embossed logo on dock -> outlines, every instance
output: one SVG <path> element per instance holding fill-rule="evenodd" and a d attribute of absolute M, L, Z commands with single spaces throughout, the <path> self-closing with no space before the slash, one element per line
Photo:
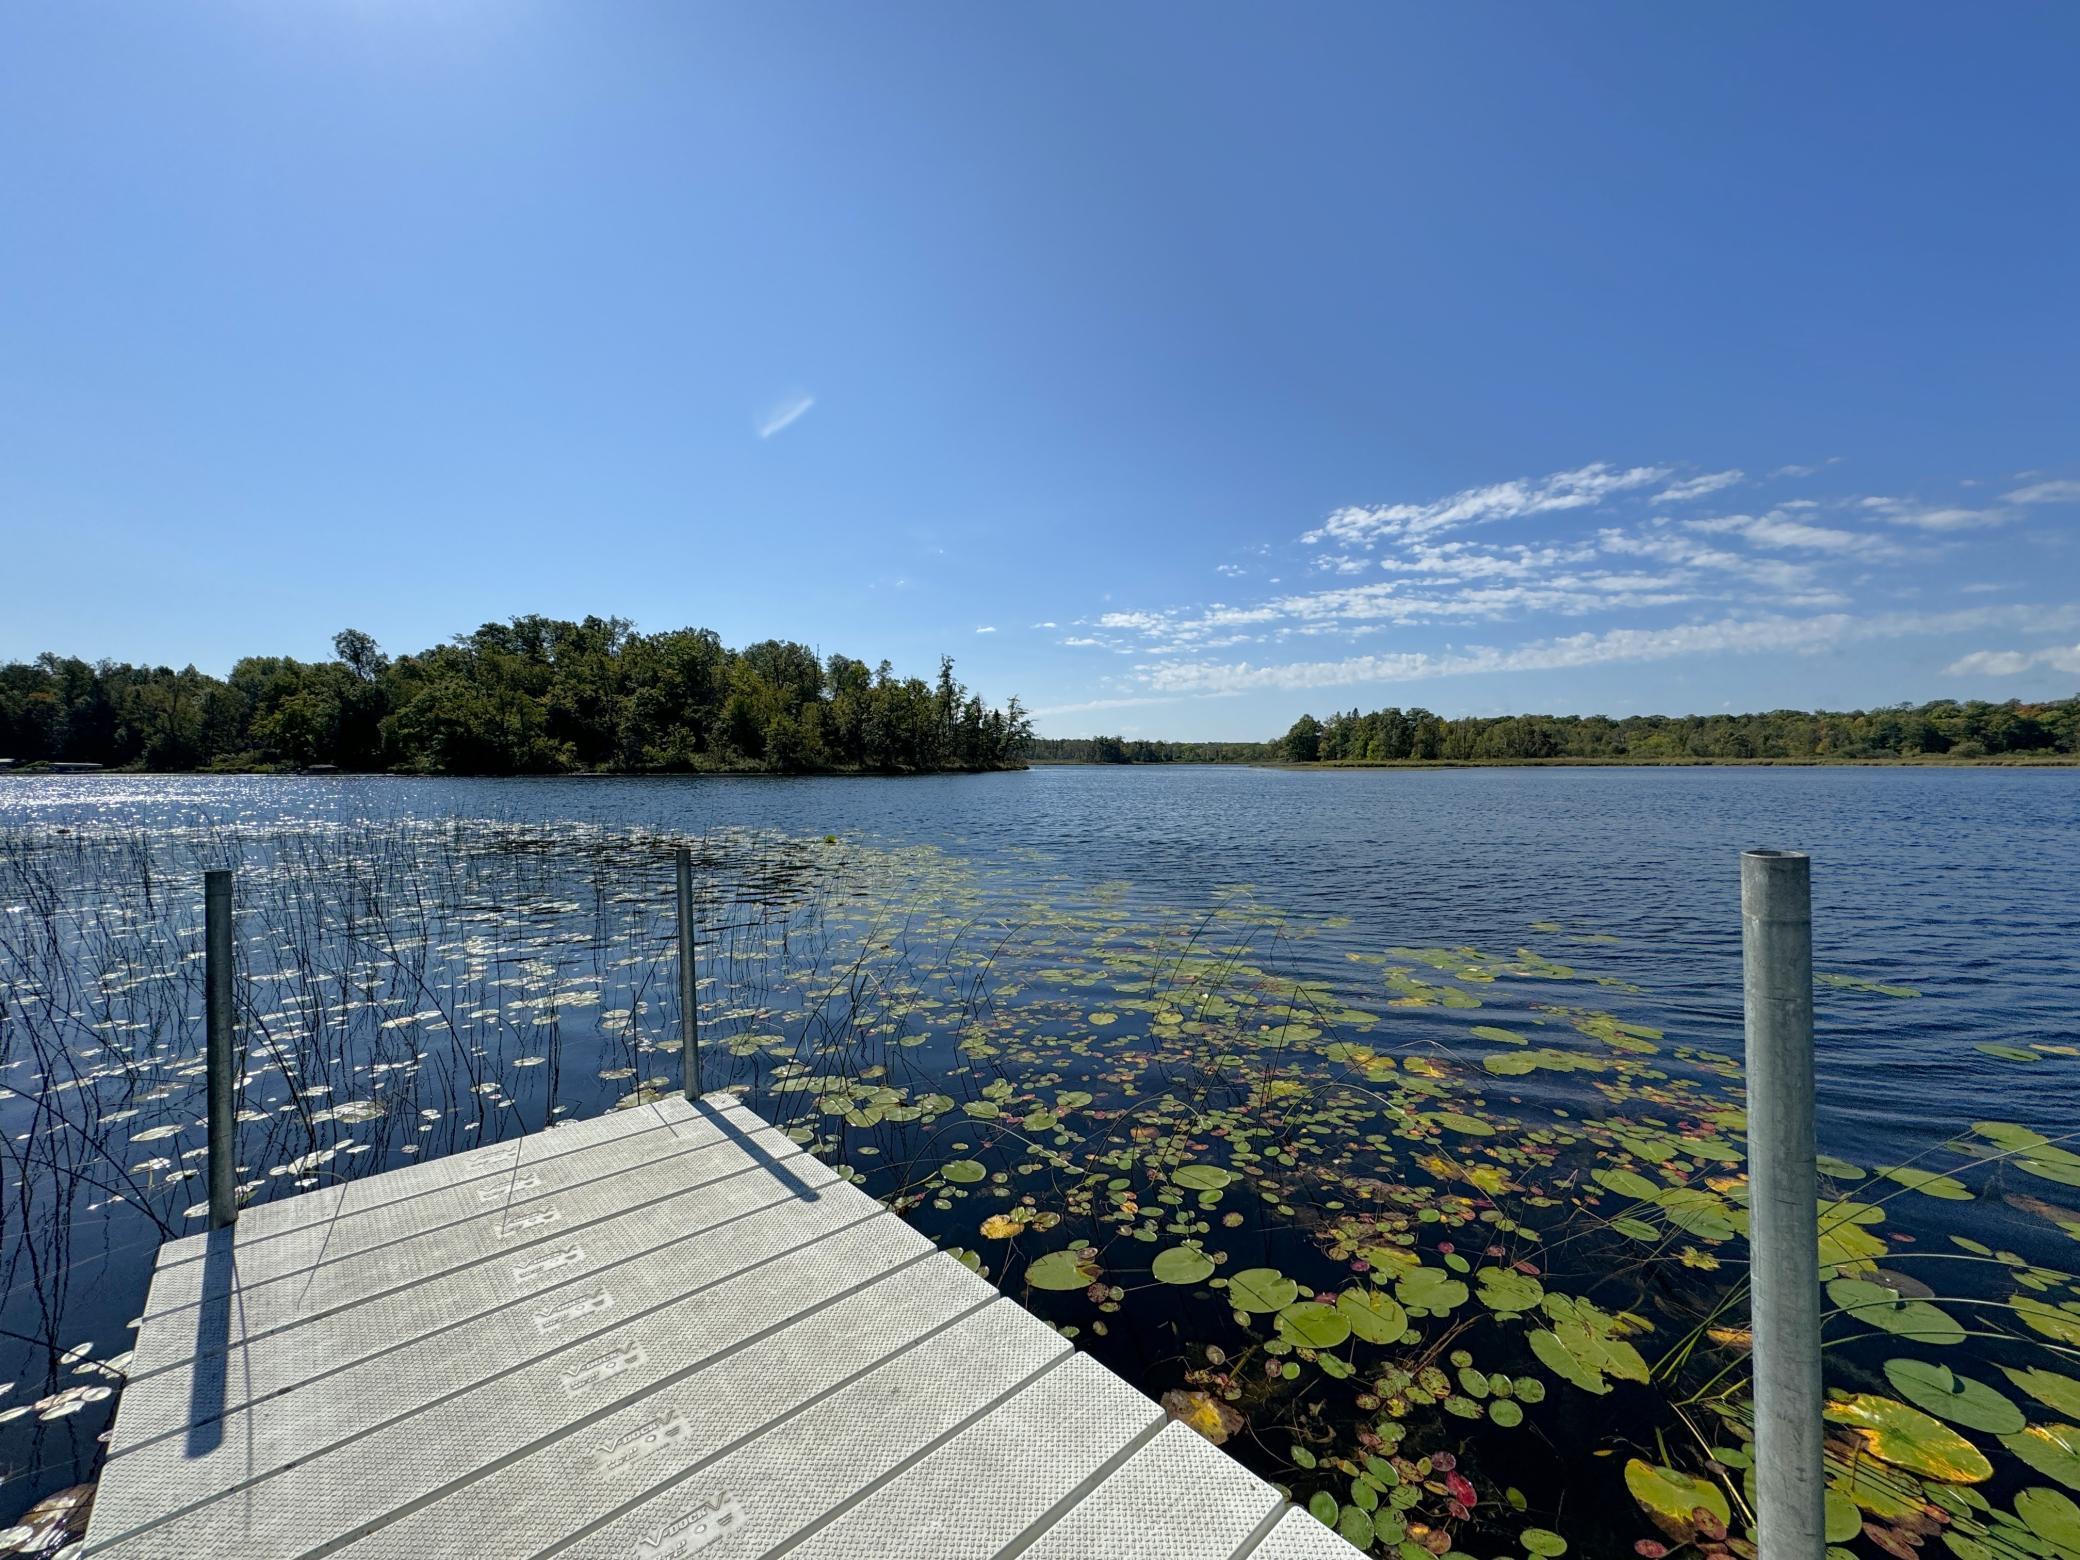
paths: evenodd
<path fill-rule="evenodd" d="M 485 1203 L 497 1202 L 517 1193 L 537 1188 L 542 1184 L 539 1175 L 531 1174 L 508 1182 L 502 1182 L 479 1190 L 477 1196 L 479 1201 Z"/>
<path fill-rule="evenodd" d="M 609 1308 L 614 1303 L 608 1291 L 602 1290 L 589 1295 L 578 1297 L 535 1313 L 533 1319 L 538 1331 L 545 1334 L 558 1328 Z"/>
<path fill-rule="evenodd" d="M 581 1246 L 574 1244 L 549 1252 L 513 1268 L 515 1282 L 523 1283 L 549 1272 L 585 1261 Z"/>
<path fill-rule="evenodd" d="M 635 1560 L 675 1560 L 696 1553 L 743 1524 L 748 1519 L 739 1503 L 726 1494 L 687 1513 L 661 1530 L 655 1538 L 639 1540 Z"/>
<path fill-rule="evenodd" d="M 560 1380 L 567 1395 L 574 1398 L 591 1388 L 645 1363 L 647 1357 L 639 1345 L 624 1340 L 614 1351 L 575 1370 L 563 1374 Z"/>
<path fill-rule="evenodd" d="M 669 1419 L 649 1421 L 623 1437 L 595 1449 L 595 1456 L 600 1474 L 609 1476 L 633 1469 L 636 1465 L 656 1452 L 689 1443 L 693 1434 L 693 1426 L 680 1414 L 674 1414 Z"/>
<path fill-rule="evenodd" d="M 508 1237 L 524 1231 L 541 1227 L 558 1221 L 562 1217 L 559 1210 L 552 1208 L 546 1208 L 527 1214 L 508 1217 L 500 1227 L 500 1237 Z"/>

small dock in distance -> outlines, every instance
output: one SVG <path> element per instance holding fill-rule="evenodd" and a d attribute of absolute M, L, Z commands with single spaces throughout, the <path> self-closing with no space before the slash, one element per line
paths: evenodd
<path fill-rule="evenodd" d="M 84 1548 L 90 1560 L 462 1556 L 867 1560 L 1349 1560 L 1357 1551 L 1248 1472 L 726 1094 L 661 1101 L 248 1209 L 233 1224 L 161 1249 Z"/>

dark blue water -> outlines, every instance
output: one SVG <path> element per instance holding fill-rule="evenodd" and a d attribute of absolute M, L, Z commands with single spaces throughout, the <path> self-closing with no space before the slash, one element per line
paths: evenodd
<path fill-rule="evenodd" d="M 1046 767 L 1015 774 L 915 779 L 525 780 L 21 777 L 0 783 L 0 828 L 141 822 L 244 824 L 283 818 L 488 817 L 686 831 L 749 825 L 807 837 L 833 833 L 934 846 L 1014 870 L 1029 860 L 1083 885 L 1122 881 L 1137 895 L 1179 906 L 1206 904 L 1222 885 L 1251 884 L 1286 911 L 1352 920 L 1306 949 L 1314 973 L 1343 973 L 1342 950 L 1397 944 L 1514 948 L 1533 921 L 1557 921 L 1619 938 L 1597 948 L 1597 966 L 1651 991 L 1673 1034 L 1739 1052 L 1738 852 L 1761 845 L 1812 854 L 1816 969 L 1919 989 L 1914 1003 L 1822 991 L 1819 1050 L 1823 1147 L 1853 1157 L 1880 1151 L 1903 1132 L 1927 1137 L 2011 1108 L 2026 1087 L 2039 1126 L 2080 1129 L 2080 1089 L 2052 1089 L 1973 1049 L 1979 1042 L 2080 1042 L 2080 770 L 1661 768 L 1299 772 L 1242 767 Z"/>
<path fill-rule="evenodd" d="M 938 1125 L 830 1117 L 780 1081 L 885 1041 L 888 1083 L 972 1101 L 987 1079 L 1023 1112 L 1082 1090 L 1054 1141 L 1060 1170 L 1116 1145 L 1155 1089 L 1136 1058 L 1156 1051 L 1164 1087 L 1265 1040 L 1256 1005 L 1307 1001 L 1321 1032 L 1274 1056 L 1302 1085 L 1338 1089 L 1363 1068 L 1333 1053 L 1346 1037 L 1404 1059 L 1361 1098 L 1388 1106 L 1353 1129 L 1434 1145 L 1423 1114 L 1446 1102 L 1497 1122 L 1498 1165 L 1550 1192 L 1512 1145 L 1597 1120 L 1700 1125 L 1736 1099 L 1740 1022 L 1739 851 L 1760 845 L 1812 854 L 1816 970 L 1855 983 L 1818 989 L 1820 1147 L 1857 1167 L 1896 1166 L 1987 1118 L 2080 1133 L 2080 770 L 1702 769 L 1307 771 L 1151 766 L 900 780 L 514 780 L 12 777 L 0 781 L 0 1116 L 11 1142 L 0 1379 L 0 1509 L 91 1476 L 121 1378 L 78 1363 L 120 1355 L 162 1235 L 196 1228 L 196 968 L 199 870 L 237 864 L 250 973 L 327 948 L 333 974 L 370 954 L 339 955 L 338 901 L 382 928 L 384 993 L 314 1041 L 296 1038 L 315 1011 L 294 979 L 253 989 L 293 1056 L 256 1074 L 242 1153 L 264 1198 L 607 1109 L 642 1086 L 672 1087 L 667 844 L 711 841 L 706 1070 L 889 1196 L 944 1245 L 977 1246 L 977 1203 L 934 1173 L 954 1153 L 1001 1165 L 1032 1207 L 1070 1215 L 1050 1240 L 1094 1238 L 1135 1302 L 1019 1289 L 1024 1265 L 1051 1241 L 982 1246 L 990 1275 L 1156 1396 L 1259 1346 L 1216 1293 L 1147 1285 L 1147 1247 L 1076 1205 L 1019 1135 L 951 1111 Z M 1542 1464 L 1504 1431 L 1414 1414 L 1410 1444 L 1459 1451 L 1487 1501 L 1506 1477 L 1586 1552 L 1623 1551 L 1640 1530 L 1610 1463 L 1562 1453 L 1605 1443 L 1657 1457 L 1667 1409 L 1644 1385 L 1601 1399 L 1559 1383 L 1533 1414 Z M 1205 1231 L 1235 1266 L 1277 1266 L 1326 1294 L 1351 1276 L 1327 1229 L 1396 1184 L 1452 1193 L 1397 1157 L 1334 1142 L 1335 1109 L 1284 1123 L 1303 1146 L 1247 1165 L 1265 1206 Z M 1887 1201 L 1891 1264 L 1970 1231 L 2052 1269 L 2065 1262 L 2055 1183 L 2010 1175 L 1964 1203 L 1846 1188 Z M 1692 1324 L 1738 1271 L 1739 1244 L 1721 1245 L 1725 1267 L 1676 1263 L 1677 1235 L 1642 1278 L 1574 1235 L 1565 1261 L 1522 1250 L 1550 1289 L 1652 1311 L 1661 1338 Z M 1655 1055 L 1611 1055 L 1612 1072 L 1490 1077 L 1468 1026 L 1498 1026 L 1584 1050 L 1573 1018 L 1594 1010 L 1666 1035 Z M 1130 1010 L 1149 953 L 1235 962 L 1239 1003 L 1194 1052 Z M 1477 1011 L 1391 1002 L 1395 947 L 1562 961 L 1571 974 L 1470 981 Z M 1243 1457 L 1305 1498 L 1320 1481 L 1284 1461 L 1297 1409 L 1256 1389 Z M 1203 1154 L 1277 1104 L 1230 1074 L 1195 1105 Z M 873 1004 L 831 1029 L 830 980 L 862 946 L 884 963 Z M 1848 1342 L 1830 1365 L 1850 1387 L 1883 1392 L 1886 1348 Z M 1487 1366 L 1536 1371 L 1514 1322 L 1476 1341 Z M 1593 1184 L 1574 1173 L 1537 1207 L 1601 1219 Z M 374 1094 L 385 1115 L 309 1127 L 298 1110 Z M 1620 1142 L 1591 1133 L 1552 1166 L 1625 1163 Z M 1510 1523 L 1425 1509 L 1494 1553 Z M 1703 1185 L 1725 1165 L 1676 1158 L 1670 1179 Z M 1989 1308 L 2005 1294 L 1999 1265 L 1971 1278 Z M 1970 1347 L 2029 1364 L 2030 1338 Z M 1365 1418 L 1341 1407 L 1321 1423 L 1363 1439 Z M 1933 1169 L 1979 1173 L 1969 1151 L 1951 1149 Z M 370 1080 L 416 1047 L 435 1060 Z M 1342 1168 L 1306 1185 L 1311 1155 Z M 525 1005 L 577 992 L 541 1020 Z"/>

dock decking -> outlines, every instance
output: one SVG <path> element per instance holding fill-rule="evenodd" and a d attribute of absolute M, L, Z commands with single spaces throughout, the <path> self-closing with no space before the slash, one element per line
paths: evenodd
<path fill-rule="evenodd" d="M 1350 1560 L 1356 1551 L 930 1242 L 725 1094 L 644 1106 L 246 1210 L 233 1228 L 170 1242 L 161 1251 L 85 1544 L 90 1560 L 469 1556 L 853 1560 Z"/>

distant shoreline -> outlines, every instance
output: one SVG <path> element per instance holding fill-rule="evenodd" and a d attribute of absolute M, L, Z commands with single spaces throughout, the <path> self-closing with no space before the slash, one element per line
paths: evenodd
<path fill-rule="evenodd" d="M 1155 769 L 1193 767 L 1269 769 L 1300 772 L 1363 769 L 1435 770 L 1481 768 L 1526 768 L 1843 767 L 1976 769 L 1993 768 L 2080 768 L 2080 755 L 2054 754 L 2050 755 L 2007 755 L 1959 758 L 1946 755 L 1920 755 L 1912 757 L 1774 757 L 1752 758 L 1603 756 L 1599 757 L 1337 760 L 1303 762 L 1268 759 L 1224 761 L 1194 760 L 1111 762 L 1089 759 L 1030 759 L 1027 767 L 1079 767 L 1109 769 Z"/>

